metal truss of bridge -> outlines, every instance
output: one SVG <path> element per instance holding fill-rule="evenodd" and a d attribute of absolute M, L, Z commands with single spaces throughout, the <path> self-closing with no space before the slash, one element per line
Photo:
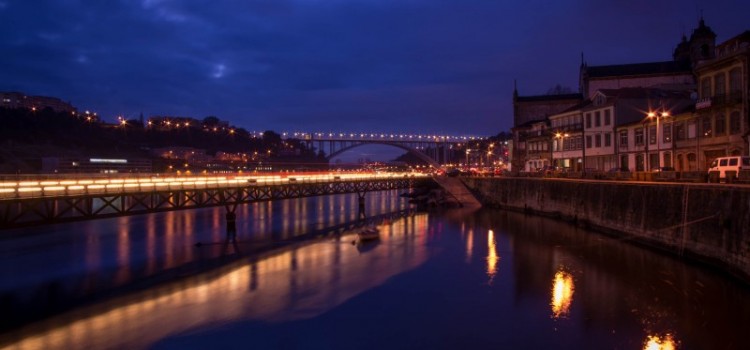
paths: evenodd
<path fill-rule="evenodd" d="M 469 136 L 428 135 L 410 134 L 375 133 L 325 133 L 321 132 L 313 133 L 300 132 L 290 133 L 284 132 L 281 137 L 291 139 L 299 139 L 311 147 L 324 152 L 329 161 L 343 153 L 359 146 L 377 144 L 387 145 L 402 149 L 413 154 L 430 165 L 438 168 L 443 164 L 456 163 L 460 162 L 464 154 L 460 146 L 469 142 L 483 140 L 483 137 Z"/>
<path fill-rule="evenodd" d="M 234 213 L 237 206 L 244 203 L 337 194 L 356 193 L 363 195 L 367 192 L 411 188 L 424 181 L 432 181 L 426 177 L 397 175 L 378 175 L 342 176 L 327 175 L 314 177 L 286 177 L 264 178 L 242 177 L 221 180 L 203 179 L 199 181 L 190 178 L 172 179 L 123 179 L 99 180 L 95 183 L 83 183 L 92 180 L 62 181 L 52 184 L 48 181 L 15 183 L 15 187 L 0 183 L 0 206 L 0 228 L 5 228 L 111 217 L 217 206 L 225 206 L 228 213 Z"/>

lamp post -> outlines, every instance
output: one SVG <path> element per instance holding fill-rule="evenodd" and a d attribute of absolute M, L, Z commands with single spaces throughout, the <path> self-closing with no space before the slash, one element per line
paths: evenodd
<path fill-rule="evenodd" d="M 659 126 L 659 122 L 661 118 L 669 117 L 669 113 L 665 111 L 658 113 L 652 111 L 647 114 L 648 119 L 656 119 L 656 133 L 657 155 L 657 169 L 661 169 L 661 160 L 660 147 Z M 649 160 L 649 167 L 653 168 L 651 163 L 650 165 L 650 158 Z M 647 144 L 648 146 L 648 141 Z"/>
<path fill-rule="evenodd" d="M 469 155 L 471 151 L 470 149 L 467 149 L 465 153 L 466 153 L 466 167 L 469 168 L 470 168 L 469 161 Z"/>
<path fill-rule="evenodd" d="M 564 159 L 562 158 L 564 155 L 564 138 L 569 137 L 569 134 L 565 133 L 566 134 L 560 133 L 559 132 L 555 134 L 555 137 L 560 140 L 558 152 L 561 152 L 561 161 L 563 164 L 563 168 L 564 166 Z"/>

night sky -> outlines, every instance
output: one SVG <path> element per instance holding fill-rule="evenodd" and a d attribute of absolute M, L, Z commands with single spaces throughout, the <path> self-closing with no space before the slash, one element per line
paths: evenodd
<path fill-rule="evenodd" d="M 537 0 L 509 1 L 467 0 L 263 0 L 257 1 L 173 0 L 0 0 L 0 91 L 19 91 L 32 95 L 58 96 L 80 108 L 99 112 L 105 120 L 114 121 L 116 116 L 178 115 L 198 118 L 213 115 L 249 130 L 304 131 L 366 131 L 493 135 L 511 127 L 513 79 L 517 79 L 521 95 L 543 94 L 557 84 L 577 90 L 581 51 L 590 65 L 630 63 L 669 60 L 682 34 L 690 34 L 702 14 L 720 42 L 750 28 L 750 1 L 697 0 L 561 1 Z"/>

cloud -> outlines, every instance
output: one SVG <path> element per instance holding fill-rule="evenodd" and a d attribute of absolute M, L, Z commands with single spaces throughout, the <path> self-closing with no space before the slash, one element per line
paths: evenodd
<path fill-rule="evenodd" d="M 223 77 L 226 69 L 226 66 L 223 64 L 218 64 L 214 65 L 213 70 L 211 74 L 212 77 L 218 79 Z"/>
<path fill-rule="evenodd" d="M 684 6 L 677 0 L 660 2 L 653 12 L 638 11 L 647 5 L 618 4 L 579 0 L 563 3 L 534 0 L 522 2 L 395 0 L 322 1 L 298 0 L 216 1 L 208 0 L 160 0 L 88 2 L 74 0 L 0 1 L 0 91 L 11 89 L 37 94 L 51 94 L 73 102 L 82 108 L 100 111 L 103 116 L 148 114 L 217 115 L 249 129 L 319 129 L 399 131 L 427 131 L 459 133 L 494 133 L 511 128 L 513 79 L 517 79 L 522 95 L 543 93 L 556 83 L 576 89 L 581 50 L 591 65 L 667 60 L 684 27 L 694 27 L 697 6 L 705 4 L 707 23 L 724 39 L 747 29 L 741 14 L 748 12 L 750 4 L 719 0 L 711 7 L 698 0 Z M 634 24 L 623 30 L 621 24 Z"/>

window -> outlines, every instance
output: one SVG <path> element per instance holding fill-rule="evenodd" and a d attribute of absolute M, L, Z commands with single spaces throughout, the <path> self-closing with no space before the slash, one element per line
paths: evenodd
<path fill-rule="evenodd" d="M 663 143 L 670 143 L 672 140 L 672 124 L 670 123 L 664 123 L 662 132 L 663 134 Z"/>
<path fill-rule="evenodd" d="M 724 73 L 718 73 L 714 78 L 715 96 L 721 96 L 725 94 L 726 92 L 726 77 Z"/>
<path fill-rule="evenodd" d="M 649 139 L 649 144 L 656 144 L 657 137 L 656 133 L 656 129 L 657 130 L 655 125 L 652 125 L 648 127 Z"/>
<path fill-rule="evenodd" d="M 601 136 L 602 135 L 599 134 L 595 135 L 595 147 L 601 147 Z"/>
<path fill-rule="evenodd" d="M 601 95 L 599 95 L 595 98 L 594 103 L 594 104 L 598 106 L 598 105 L 602 105 L 602 104 L 606 103 L 606 97 Z"/>
<path fill-rule="evenodd" d="M 740 133 L 741 129 L 740 118 L 740 113 L 736 111 L 730 115 L 729 124 L 730 122 L 729 130 L 730 134 L 736 134 Z"/>
<path fill-rule="evenodd" d="M 590 128 L 592 127 L 591 118 L 591 113 L 587 113 L 586 116 L 586 128 Z"/>
<path fill-rule="evenodd" d="M 621 131 L 620 134 L 620 140 L 619 144 L 620 148 L 628 149 L 628 132 L 626 131 Z"/>
<path fill-rule="evenodd" d="M 727 166 L 728 160 L 729 159 L 721 159 L 719 163 L 720 163 L 720 166 Z"/>
<path fill-rule="evenodd" d="M 644 133 L 643 128 L 636 128 L 634 131 L 634 141 L 636 146 L 643 146 L 644 144 Z"/>
<path fill-rule="evenodd" d="M 665 167 L 672 167 L 672 159 L 671 152 L 665 152 L 663 155 L 663 163 Z"/>
<path fill-rule="evenodd" d="M 611 145 L 611 135 L 610 133 L 606 133 L 604 136 L 604 146 L 606 147 L 610 147 Z"/>
<path fill-rule="evenodd" d="M 702 131 L 703 137 L 711 137 L 712 133 L 712 121 L 710 117 L 706 116 L 705 115 L 702 119 Z"/>
<path fill-rule="evenodd" d="M 595 114 L 595 126 L 597 127 L 601 126 L 601 113 L 600 111 L 596 111 Z"/>
<path fill-rule="evenodd" d="M 729 166 L 737 166 L 738 164 L 739 163 L 737 158 L 730 158 L 729 161 Z"/>
<path fill-rule="evenodd" d="M 716 114 L 715 125 L 715 135 L 724 135 L 726 132 L 726 119 L 724 114 L 718 114 L 717 116 Z"/>
<path fill-rule="evenodd" d="M 701 98 L 706 98 L 711 97 L 711 79 L 708 77 L 701 79 Z"/>
<path fill-rule="evenodd" d="M 729 76 L 729 91 L 732 92 L 741 91 L 742 89 L 742 82 L 741 69 L 739 68 L 735 68 L 730 71 Z"/>
<path fill-rule="evenodd" d="M 609 125 L 611 124 L 611 111 L 608 109 L 604 111 L 604 125 L 608 126 Z"/>
<path fill-rule="evenodd" d="M 690 139 L 696 138 L 697 132 L 697 125 L 695 120 L 690 120 L 687 124 L 687 138 Z"/>
<path fill-rule="evenodd" d="M 685 125 L 683 122 L 679 122 L 674 124 L 674 134 L 675 140 L 683 140 L 686 138 L 685 131 Z"/>
<path fill-rule="evenodd" d="M 586 148 L 591 148 L 592 146 L 592 140 L 591 136 L 586 136 Z"/>

